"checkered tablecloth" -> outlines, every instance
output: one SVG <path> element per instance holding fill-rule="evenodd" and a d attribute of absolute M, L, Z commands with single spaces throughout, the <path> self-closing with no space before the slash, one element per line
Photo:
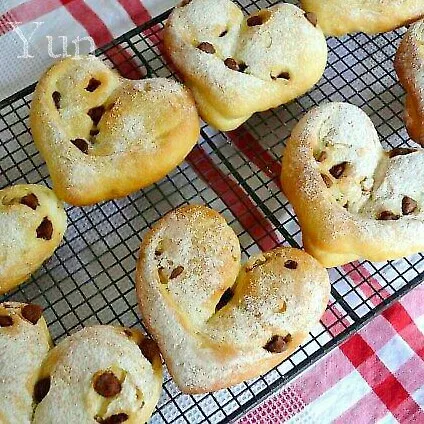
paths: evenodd
<path fill-rule="evenodd" d="M 424 423 L 424 286 L 419 286 L 398 302 L 288 385 L 282 390 L 251 411 L 239 421 L 240 424 L 293 422 L 300 423 L 395 423 Z M 55 60 L 50 56 L 61 54 L 65 45 L 66 52 L 71 55 L 75 52 L 74 39 L 91 36 L 98 47 L 174 5 L 176 0 L 50 0 L 0 0 L 0 98 L 5 98 L 32 82 L 36 81 L 40 74 Z M 365 295 L 372 285 L 378 286 L 379 282 L 371 277 L 367 269 L 362 267 L 358 284 L 362 284 L 364 275 L 369 277 L 361 287 Z M 213 190 L 220 193 L 219 178 L 210 178 Z M 241 218 L 241 225 L 249 226 L 249 222 Z M 23 39 L 29 40 L 27 52 Z M 90 43 L 81 44 L 88 51 Z M 351 265 L 346 265 L 346 271 L 352 271 Z M 201 159 L 207 164 L 207 157 Z M 237 217 L 237 211 L 235 207 L 233 212 Z M 274 170 L 278 174 L 278 164 Z M 355 281 L 355 271 L 351 277 Z"/>

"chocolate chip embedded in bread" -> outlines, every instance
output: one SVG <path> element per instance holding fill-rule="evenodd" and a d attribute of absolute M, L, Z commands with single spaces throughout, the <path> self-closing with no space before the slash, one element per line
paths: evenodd
<path fill-rule="evenodd" d="M 106 371 L 102 373 L 95 376 L 93 386 L 95 391 L 100 395 L 106 398 L 113 397 L 120 393 L 122 388 L 119 379 L 115 376 L 113 372 L 109 371 Z"/>
<path fill-rule="evenodd" d="M 42 315 L 43 311 L 42 307 L 38 305 L 34 304 L 26 304 L 21 310 L 21 314 L 23 318 L 35 325 L 37 324 Z"/>
<path fill-rule="evenodd" d="M 105 107 L 103 106 L 99 106 L 91 109 L 86 113 L 89 115 L 92 120 L 95 126 L 97 126 L 101 119 L 105 111 Z"/>
<path fill-rule="evenodd" d="M 120 414 L 116 414 L 112 415 L 109 417 L 100 421 L 98 421 L 102 424 L 119 424 L 123 423 L 129 419 L 129 416 L 125 413 L 118 413 Z"/>
<path fill-rule="evenodd" d="M 226 289 L 222 295 L 217 305 L 216 304 L 215 312 L 219 311 L 220 310 L 225 306 L 227 305 L 234 295 L 234 292 L 231 287 L 227 289 Z"/>
<path fill-rule="evenodd" d="M 248 65 L 242 62 L 238 64 L 239 66 L 239 72 L 244 73 L 248 67 Z"/>
<path fill-rule="evenodd" d="M 284 352 L 287 348 L 288 343 L 291 341 L 291 336 L 289 333 L 287 336 L 283 337 L 284 336 L 275 335 L 270 339 L 264 347 L 265 350 L 272 353 L 280 353 Z"/>
<path fill-rule="evenodd" d="M 88 144 L 86 140 L 79 138 L 78 139 L 70 140 L 72 144 L 85 154 L 89 153 L 88 152 Z"/>
<path fill-rule="evenodd" d="M 235 71 L 239 71 L 239 66 L 236 60 L 232 58 L 227 58 L 226 60 L 225 58 L 224 64 L 230 69 Z"/>
<path fill-rule="evenodd" d="M 382 211 L 378 216 L 377 220 L 397 220 L 400 218 L 399 215 L 396 214 L 390 211 Z"/>
<path fill-rule="evenodd" d="M 90 92 L 94 92 L 101 84 L 102 83 L 98 80 L 94 78 L 91 78 L 86 88 L 86 91 Z"/>
<path fill-rule="evenodd" d="M 144 357 L 152 364 L 155 358 L 158 354 L 158 348 L 157 344 L 153 340 L 146 338 L 142 340 L 142 341 L 139 345 L 139 347 Z"/>
<path fill-rule="evenodd" d="M 304 16 L 314 27 L 316 27 L 318 22 L 317 17 L 314 13 L 310 12 L 306 12 Z"/>
<path fill-rule="evenodd" d="M 90 136 L 94 136 L 93 137 L 98 135 L 100 131 L 99 129 L 94 129 L 90 130 Z"/>
<path fill-rule="evenodd" d="M 200 50 L 206 53 L 210 54 L 214 54 L 216 51 L 214 47 L 211 43 L 207 42 L 202 42 L 196 47 Z"/>
<path fill-rule="evenodd" d="M 330 177 L 325 174 L 321 174 L 321 176 L 323 180 L 327 187 L 328 188 L 330 188 L 333 184 L 333 183 Z"/>
<path fill-rule="evenodd" d="M 171 272 L 170 279 L 174 279 L 178 277 L 184 271 L 184 267 L 182 266 L 178 266 Z"/>
<path fill-rule="evenodd" d="M 0 327 L 9 327 L 13 325 L 13 318 L 8 315 L 0 315 Z"/>
<path fill-rule="evenodd" d="M 410 148 L 404 148 L 398 147 L 396 148 L 395 148 L 389 152 L 389 157 L 392 158 L 401 155 L 405 155 L 416 152 L 418 150 Z"/>
<path fill-rule="evenodd" d="M 347 162 L 343 162 L 341 163 L 336 165 L 332 167 L 329 171 L 332 176 L 337 179 L 341 178 L 345 171 L 348 163 Z"/>
<path fill-rule="evenodd" d="M 228 31 L 226 28 L 225 30 L 220 33 L 219 36 L 221 38 L 227 35 Z"/>
<path fill-rule="evenodd" d="M 40 403 L 45 397 L 48 393 L 50 389 L 51 381 L 50 382 L 50 377 L 47 377 L 40 380 L 35 384 L 33 397 L 36 403 Z"/>
<path fill-rule="evenodd" d="M 298 263 L 296 261 L 292 260 L 288 260 L 284 263 L 284 267 L 292 270 L 297 269 L 298 265 Z"/>
<path fill-rule="evenodd" d="M 413 199 L 407 196 L 404 196 L 402 200 L 402 212 L 404 215 L 408 215 L 413 213 L 417 208 L 417 202 Z"/>
<path fill-rule="evenodd" d="M 61 107 L 60 103 L 61 99 L 61 94 L 57 91 L 56 91 L 52 93 L 52 98 L 56 108 L 58 111 Z"/>
<path fill-rule="evenodd" d="M 36 230 L 37 238 L 43 239 L 47 241 L 51 240 L 53 233 L 53 226 L 49 218 L 45 216 L 43 220 Z"/>
<path fill-rule="evenodd" d="M 39 205 L 38 199 L 35 194 L 31 193 L 21 198 L 20 203 L 23 205 L 27 206 L 32 209 L 35 210 L 36 210 Z"/>
<path fill-rule="evenodd" d="M 272 75 L 271 76 L 272 79 L 275 80 L 279 79 L 290 80 L 290 73 L 285 71 L 283 72 L 282 72 L 276 76 Z"/>
<path fill-rule="evenodd" d="M 262 25 L 264 22 L 263 17 L 259 15 L 255 15 L 250 17 L 247 19 L 247 25 L 250 27 Z"/>

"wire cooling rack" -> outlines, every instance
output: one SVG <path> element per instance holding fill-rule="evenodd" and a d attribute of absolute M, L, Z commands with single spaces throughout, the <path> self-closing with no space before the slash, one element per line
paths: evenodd
<path fill-rule="evenodd" d="M 329 62 L 324 77 L 312 91 L 288 105 L 252 117 L 241 129 L 228 133 L 222 133 L 204 125 L 201 132 L 201 141 L 183 164 L 159 183 L 123 199 L 85 208 L 67 207 L 69 227 L 63 243 L 53 256 L 29 281 L 14 292 L 0 298 L 40 303 L 45 309 L 45 315 L 55 342 L 85 326 L 99 323 L 140 326 L 134 287 L 134 274 L 139 245 L 145 231 L 158 219 L 170 210 L 187 203 L 206 204 L 222 213 L 239 236 L 244 257 L 260 249 L 269 249 L 278 244 L 301 246 L 301 234 L 295 215 L 279 188 L 280 159 L 285 141 L 299 118 L 313 106 L 326 101 L 347 101 L 357 105 L 370 115 L 386 147 L 406 146 L 409 141 L 402 122 L 403 92 L 394 73 L 392 62 L 402 30 L 372 37 L 362 34 L 329 40 Z M 213 423 L 233 421 L 314 362 L 390 304 L 422 281 L 424 274 L 424 256 L 418 254 L 401 260 L 381 263 L 357 262 L 330 270 L 332 285 L 331 299 L 324 317 L 301 347 L 280 366 L 261 377 L 229 389 L 202 396 L 182 395 L 167 374 L 161 399 L 152 418 L 152 423 Z M 33 143 L 28 125 L 29 107 L 34 85 L 0 102 L 0 187 L 25 182 L 50 185 L 47 169 Z M 167 13 L 129 32 L 95 53 L 130 79 L 146 76 L 175 77 L 161 54 L 161 34 Z M 271 1 L 238 0 L 240 5 L 247 14 L 271 5 Z"/>

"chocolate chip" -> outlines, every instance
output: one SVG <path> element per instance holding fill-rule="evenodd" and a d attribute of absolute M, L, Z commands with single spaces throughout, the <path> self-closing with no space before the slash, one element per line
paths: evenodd
<path fill-rule="evenodd" d="M 274 80 L 281 79 L 288 80 L 290 79 L 290 75 L 289 72 L 282 72 L 276 76 L 271 75 L 273 76 L 270 77 Z"/>
<path fill-rule="evenodd" d="M 180 7 L 183 7 L 187 5 L 192 1 L 190 0 L 184 0 L 180 3 Z"/>
<path fill-rule="evenodd" d="M 407 196 L 404 196 L 402 200 L 402 212 L 404 215 L 408 215 L 413 213 L 417 208 L 417 202 L 413 199 Z"/>
<path fill-rule="evenodd" d="M 234 295 L 232 288 L 229 288 L 225 290 L 216 306 L 215 311 L 216 312 L 220 310 L 225 306 L 227 305 Z"/>
<path fill-rule="evenodd" d="M 290 269 L 295 270 L 293 269 L 297 269 L 298 263 L 296 261 L 292 260 L 288 260 L 284 263 L 284 267 Z"/>
<path fill-rule="evenodd" d="M 230 69 L 235 71 L 239 71 L 239 66 L 236 60 L 232 58 L 227 58 L 226 60 L 225 58 L 224 64 Z"/>
<path fill-rule="evenodd" d="M 96 129 L 92 129 L 91 131 L 90 129 L 90 136 L 97 136 L 99 134 L 100 130 Z"/>
<path fill-rule="evenodd" d="M 197 47 L 197 48 L 206 53 L 210 54 L 214 54 L 216 51 L 214 47 L 211 43 L 205 42 L 201 42 Z"/>
<path fill-rule="evenodd" d="M 48 393 L 50 389 L 51 382 L 50 381 L 50 377 L 47 377 L 40 380 L 35 384 L 33 397 L 36 403 L 40 403 L 45 397 Z"/>
<path fill-rule="evenodd" d="M 377 219 L 380 220 L 398 220 L 400 217 L 394 213 L 390 211 L 384 211 L 380 213 Z"/>
<path fill-rule="evenodd" d="M 306 12 L 304 16 L 314 27 L 316 27 L 318 22 L 317 17 L 314 13 L 310 12 Z"/>
<path fill-rule="evenodd" d="M 321 174 L 321 176 L 323 180 L 327 187 L 328 188 L 330 188 L 332 185 L 333 184 L 331 178 L 325 174 Z"/>
<path fill-rule="evenodd" d="M 118 378 L 111 371 L 107 371 L 95 377 L 93 386 L 95 391 L 100 395 L 106 398 L 114 397 L 121 392 L 121 383 Z"/>
<path fill-rule="evenodd" d="M 41 306 L 34 304 L 26 304 L 21 310 L 22 317 L 33 324 L 36 325 L 41 317 L 43 312 L 43 310 Z"/>
<path fill-rule="evenodd" d="M 59 110 L 61 107 L 60 103 L 61 101 L 61 94 L 57 91 L 56 91 L 52 93 L 52 98 L 56 108 L 57 109 Z"/>
<path fill-rule="evenodd" d="M 160 257 L 163 253 L 163 251 L 162 250 L 158 248 L 158 249 L 155 250 L 155 257 Z"/>
<path fill-rule="evenodd" d="M 416 152 L 418 150 L 410 148 L 404 148 L 398 147 L 396 148 L 395 148 L 389 152 L 389 157 L 392 158 L 401 155 L 405 155 Z"/>
<path fill-rule="evenodd" d="M 94 78 L 91 78 L 86 88 L 87 91 L 90 92 L 94 92 L 101 84 L 102 83 L 98 80 Z"/>
<path fill-rule="evenodd" d="M 280 353 L 284 352 L 287 348 L 287 344 L 291 341 L 291 336 L 289 333 L 287 336 L 283 337 L 284 336 L 275 335 L 270 339 L 264 347 L 264 349 L 272 353 Z"/>
<path fill-rule="evenodd" d="M 319 162 L 322 162 L 326 160 L 328 156 L 326 151 L 321 151 L 320 155 L 318 156 L 316 160 Z"/>
<path fill-rule="evenodd" d="M 88 144 L 86 140 L 78 138 L 78 139 L 71 140 L 71 143 L 76 147 L 82 152 L 85 154 L 89 153 L 88 152 Z"/>
<path fill-rule="evenodd" d="M 329 171 L 330 173 L 334 178 L 338 179 L 342 176 L 345 171 L 348 162 L 343 162 L 341 163 L 336 165 L 332 167 Z"/>
<path fill-rule="evenodd" d="M 248 65 L 246 65 L 246 64 L 242 62 L 243 63 L 239 63 L 238 65 L 239 69 L 239 72 L 244 73 L 245 71 L 248 67 Z"/>
<path fill-rule="evenodd" d="M 98 421 L 102 424 L 120 424 L 128 420 L 129 418 L 129 416 L 125 413 L 120 413 L 118 414 L 112 415 L 109 417 L 100 421 Z"/>
<path fill-rule="evenodd" d="M 9 327 L 13 325 L 13 321 L 12 317 L 11 317 L 7 315 L 1 315 L 0 318 L 0 327 Z"/>
<path fill-rule="evenodd" d="M 225 30 L 221 32 L 219 36 L 221 38 L 225 36 L 226 34 L 227 36 L 228 30 Z"/>
<path fill-rule="evenodd" d="M 158 354 L 158 349 L 157 345 L 153 340 L 146 338 L 139 344 L 139 347 L 144 357 L 152 364 L 155 358 Z"/>
<path fill-rule="evenodd" d="M 170 279 L 174 279 L 178 277 L 184 270 L 184 267 L 182 266 L 178 266 L 177 268 L 173 269 L 172 273 L 171 271 Z"/>
<path fill-rule="evenodd" d="M 95 126 L 97 126 L 101 119 L 105 111 L 105 107 L 103 106 L 99 106 L 89 110 L 87 113 L 89 115 L 93 122 Z"/>
<path fill-rule="evenodd" d="M 258 15 L 254 15 L 247 19 L 247 24 L 249 27 L 258 26 L 263 24 L 263 20 L 262 16 Z"/>
<path fill-rule="evenodd" d="M 39 205 L 38 199 L 35 194 L 31 193 L 21 198 L 20 203 L 34 210 L 36 210 Z"/>
<path fill-rule="evenodd" d="M 36 230 L 37 238 L 43 239 L 49 241 L 47 240 L 51 240 L 53 233 L 53 226 L 51 222 L 48 217 L 44 217 L 43 220 Z"/>

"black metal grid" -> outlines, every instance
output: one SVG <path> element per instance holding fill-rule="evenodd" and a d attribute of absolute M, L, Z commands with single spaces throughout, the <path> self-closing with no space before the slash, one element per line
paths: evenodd
<path fill-rule="evenodd" d="M 348 101 L 361 107 L 370 115 L 385 145 L 393 147 L 410 143 L 402 123 L 403 95 L 392 66 L 393 56 L 403 31 L 398 31 L 372 37 L 360 34 L 339 39 L 329 39 L 329 63 L 323 79 L 312 91 L 288 105 L 252 117 L 241 130 L 226 135 L 203 125 L 201 142 L 182 165 L 160 182 L 127 198 L 87 208 L 67 208 L 69 226 L 64 242 L 51 259 L 26 283 L 0 300 L 12 299 L 40 303 L 45 309 L 45 315 L 55 342 L 85 326 L 97 323 L 133 326 L 139 323 L 133 280 L 139 245 L 145 231 L 163 214 L 185 203 L 207 204 L 222 213 L 239 236 L 244 257 L 277 241 L 292 246 L 301 246 L 301 233 L 294 213 L 278 186 L 279 162 L 285 141 L 299 118 L 313 106 L 325 101 Z M 330 270 L 332 294 L 325 316 L 304 344 L 280 366 L 263 376 L 229 389 L 206 395 L 190 396 L 181 394 L 167 374 L 162 396 L 151 422 L 157 423 L 231 422 L 276 390 L 337 345 L 392 302 L 420 283 L 424 275 L 424 256 L 419 254 L 401 260 L 382 263 L 358 262 Z M 50 184 L 47 169 L 32 140 L 28 126 L 28 112 L 34 85 L 0 103 L 0 187 L 23 182 Z M 163 15 L 124 35 L 95 53 L 130 79 L 141 75 L 175 77 L 161 56 L 160 37 L 167 14 Z M 250 13 L 277 2 L 266 0 L 237 0 L 244 11 Z M 258 213 L 252 212 L 251 204 L 257 207 Z M 264 151 L 259 153 L 257 141 Z"/>

